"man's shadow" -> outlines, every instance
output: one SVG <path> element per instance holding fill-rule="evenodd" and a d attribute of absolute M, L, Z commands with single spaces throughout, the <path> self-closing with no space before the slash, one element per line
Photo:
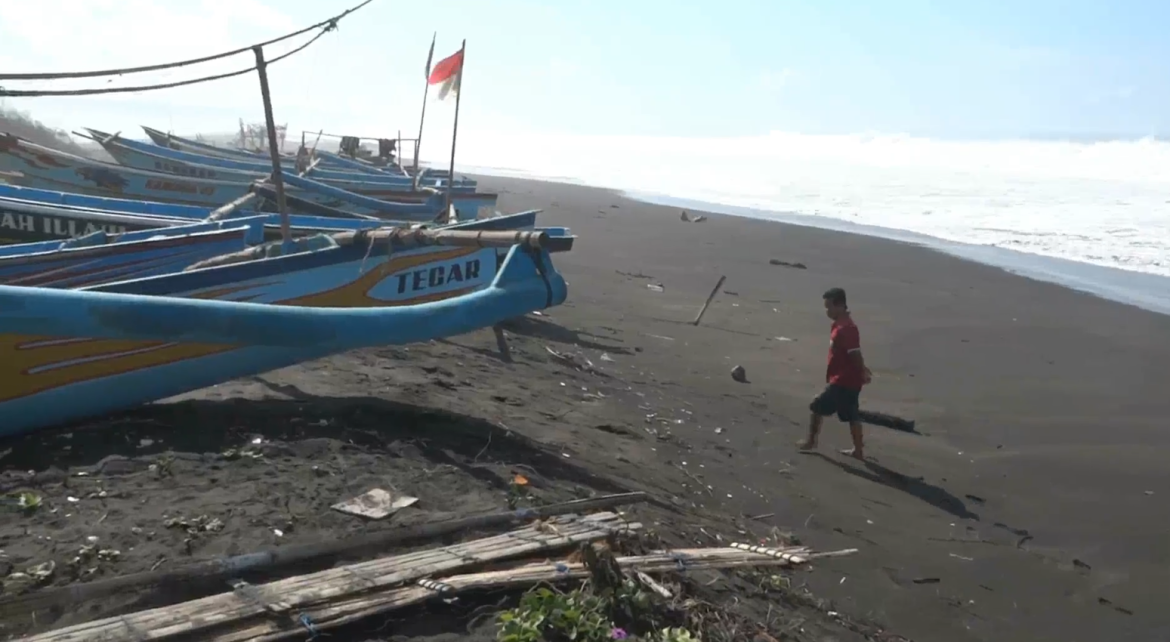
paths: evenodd
<path fill-rule="evenodd" d="M 852 475 L 904 492 L 921 500 L 960 519 L 972 519 L 978 521 L 980 516 L 968 510 L 964 502 L 943 488 L 927 483 L 920 478 L 912 478 L 869 460 L 863 461 L 864 468 L 825 455 L 819 452 L 808 452 L 807 454 L 815 456 L 831 464 Z"/>

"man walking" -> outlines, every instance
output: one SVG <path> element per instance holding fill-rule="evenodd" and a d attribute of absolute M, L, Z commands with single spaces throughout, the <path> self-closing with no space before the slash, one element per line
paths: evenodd
<path fill-rule="evenodd" d="M 816 448 L 821 425 L 825 416 L 836 414 L 839 420 L 849 424 L 853 444 L 853 448 L 842 453 L 864 461 L 863 435 L 859 415 L 859 397 L 862 387 L 871 381 L 871 372 L 865 365 L 861 350 L 859 332 L 848 311 L 846 293 L 842 288 L 832 288 L 824 293 L 823 298 L 826 313 L 832 322 L 826 378 L 827 386 L 810 404 L 811 415 L 808 439 L 799 447 L 803 450 L 811 450 Z"/>

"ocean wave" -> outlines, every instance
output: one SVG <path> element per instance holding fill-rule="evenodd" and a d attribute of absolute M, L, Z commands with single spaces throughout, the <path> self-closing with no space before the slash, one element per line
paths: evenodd
<path fill-rule="evenodd" d="M 468 144 L 468 160 L 488 174 L 493 166 L 508 166 L 508 174 L 555 180 L 570 178 L 585 184 L 755 210 L 759 216 L 797 214 L 919 234 L 952 242 L 1010 248 L 1017 251 L 1170 277 L 1170 143 L 1153 139 L 1084 142 L 1064 141 L 947 141 L 896 135 L 819 136 L 776 132 L 760 137 L 699 139 L 631 137 L 509 136 L 507 144 L 482 139 Z M 475 148 L 491 150 L 480 157 Z"/>

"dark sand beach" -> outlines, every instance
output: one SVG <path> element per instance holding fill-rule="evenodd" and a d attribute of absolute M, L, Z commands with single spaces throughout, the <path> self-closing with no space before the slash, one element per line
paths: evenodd
<path fill-rule="evenodd" d="M 0 442 L 0 484 L 6 494 L 33 488 L 45 504 L 31 515 L 9 512 L 0 524 L 0 564 L 6 572 L 56 559 L 56 585 L 70 582 L 67 561 L 91 536 L 121 553 L 74 573 L 85 580 L 504 507 L 507 479 L 520 469 L 545 502 L 624 490 L 645 490 L 656 499 L 630 512 L 669 542 L 702 545 L 787 531 L 819 550 L 858 548 L 860 553 L 792 571 L 789 592 L 768 595 L 738 577 L 710 582 L 709 599 L 767 627 L 774 639 L 946 642 L 1143 641 L 1170 639 L 1170 536 L 1167 410 L 1170 319 L 904 243 L 715 214 L 699 224 L 680 221 L 680 209 L 634 202 L 602 189 L 484 177 L 482 187 L 501 192 L 501 211 L 542 208 L 541 224 L 570 226 L 580 238 L 574 251 L 555 259 L 571 286 L 568 304 L 509 324 L 514 363 L 500 361 L 489 330 L 422 345 L 357 352 L 202 391 L 66 432 L 53 432 Z M 829 419 L 818 455 L 796 452 L 807 422 L 807 403 L 823 382 L 828 326 L 819 296 L 832 285 L 846 288 L 875 380 L 863 393 L 863 408 L 914 419 L 919 435 L 870 426 L 865 464 L 835 454 L 848 444 L 847 429 Z M 411 624 L 407 615 L 391 615 L 388 639 L 493 639 L 490 622 L 455 608 L 430 607 L 447 626 Z M 331 504 L 379 485 L 421 498 L 386 524 L 366 524 L 328 509 Z M 47 621 L 7 623 L 6 636 L 130 610 L 128 599 L 89 605 Z M 222 529 L 192 533 L 165 523 L 204 516 L 222 521 Z M 698 328 L 689 323 L 721 274 L 728 279 Z M 746 368 L 747 384 L 728 376 L 735 364 Z M 548 350 L 594 365 L 576 369 Z"/>

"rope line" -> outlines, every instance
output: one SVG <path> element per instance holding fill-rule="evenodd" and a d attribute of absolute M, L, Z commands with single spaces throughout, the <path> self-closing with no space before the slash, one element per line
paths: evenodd
<path fill-rule="evenodd" d="M 215 81 L 247 74 L 257 70 L 258 66 L 254 65 L 248 68 L 226 73 L 174 82 L 149 85 L 122 87 L 67 90 L 11 90 L 0 87 L 0 97 L 25 97 L 82 96 L 139 92 L 166 89 Z M 327 33 L 337 28 L 336 21 L 326 21 L 325 25 L 317 35 L 298 47 L 266 62 L 265 67 L 269 66 L 302 51 L 311 45 Z"/>
<path fill-rule="evenodd" d="M 0 80 L 49 80 L 89 78 L 107 76 L 115 76 L 176 68 L 222 59 L 250 51 L 257 46 L 262 47 L 281 42 L 309 32 L 318 28 L 324 28 L 326 32 L 335 29 L 338 21 L 369 4 L 372 0 L 365 0 L 360 4 L 351 8 L 338 15 L 302 29 L 273 39 L 227 52 L 199 58 L 169 63 L 121 69 L 79 72 L 0 74 Z M 87 95 L 85 94 L 31 94 L 35 95 Z M 216 79 L 230 77 L 230 74 L 211 78 Z M 172 87 L 181 85 L 165 85 L 158 88 Z M 240 71 L 236 75 L 245 73 L 252 70 Z M 29 94 L 5 94 L 9 95 L 31 95 Z"/>

